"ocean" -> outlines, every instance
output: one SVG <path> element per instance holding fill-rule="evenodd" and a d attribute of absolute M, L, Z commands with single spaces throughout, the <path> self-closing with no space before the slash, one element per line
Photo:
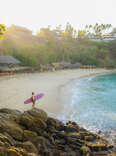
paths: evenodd
<path fill-rule="evenodd" d="M 89 130 L 93 132 L 97 132 L 100 130 L 106 132 L 104 131 L 116 130 L 116 74 L 108 74 L 110 75 L 96 76 L 95 76 L 87 78 L 83 78 L 79 80 L 74 80 L 71 84 L 68 91 L 64 92 L 64 89 L 63 91 L 67 100 L 66 99 L 64 107 L 62 113 L 62 115 L 58 118 L 64 121 L 71 120 L 71 121 L 75 121 L 80 125 L 81 125 Z"/>

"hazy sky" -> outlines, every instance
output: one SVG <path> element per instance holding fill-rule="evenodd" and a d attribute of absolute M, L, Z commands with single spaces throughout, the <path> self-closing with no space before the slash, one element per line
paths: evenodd
<path fill-rule="evenodd" d="M 54 27 L 57 25 L 61 24 L 63 27 L 68 22 L 75 28 L 80 29 L 78 28 L 82 28 L 87 24 L 95 24 L 96 22 L 106 24 L 112 24 L 115 28 L 116 26 L 116 0 L 0 0 L 0 22 L 1 24 L 5 24 L 8 26 L 12 24 L 23 26 L 33 30 L 33 32 L 38 32 L 41 27 L 46 27 L 50 25 Z"/>

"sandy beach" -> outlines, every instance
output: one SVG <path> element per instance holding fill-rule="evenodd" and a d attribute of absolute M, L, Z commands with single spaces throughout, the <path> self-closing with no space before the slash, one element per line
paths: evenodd
<path fill-rule="evenodd" d="M 87 77 L 89 76 L 101 74 L 105 74 L 113 72 L 115 70 L 97 69 L 79 69 L 75 70 L 66 70 L 51 72 L 41 73 L 29 74 L 25 74 L 15 75 L 4 77 L 0 77 L 0 108 L 9 108 L 23 110 L 21 111 L 27 110 L 31 108 L 32 104 L 24 104 L 24 100 L 28 99 L 31 95 L 32 92 L 35 92 L 35 94 L 39 93 L 43 93 L 46 95 L 39 101 L 37 101 L 36 106 L 38 108 L 44 109 L 46 111 L 57 115 L 58 113 L 59 115 L 62 110 L 63 106 L 63 104 L 61 101 L 61 88 L 70 82 L 76 79 L 79 79 L 83 77 Z"/>

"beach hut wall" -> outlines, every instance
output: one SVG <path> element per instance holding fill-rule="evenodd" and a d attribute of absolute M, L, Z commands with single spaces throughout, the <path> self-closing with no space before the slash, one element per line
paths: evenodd
<path fill-rule="evenodd" d="M 51 64 L 54 68 L 55 66 L 55 69 L 62 69 L 62 67 L 60 63 L 53 63 Z"/>

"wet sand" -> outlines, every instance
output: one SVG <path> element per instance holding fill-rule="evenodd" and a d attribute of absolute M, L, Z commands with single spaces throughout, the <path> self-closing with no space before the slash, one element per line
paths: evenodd
<path fill-rule="evenodd" d="M 5 108 L 18 109 L 23 111 L 31 108 L 32 104 L 24 104 L 24 100 L 28 99 L 31 95 L 32 91 L 36 93 L 34 94 L 43 93 L 46 95 L 41 100 L 36 102 L 36 107 L 39 108 L 43 109 L 48 112 L 55 114 L 55 115 L 60 114 L 61 111 L 62 113 L 63 104 L 61 101 L 61 87 L 72 81 L 76 79 L 80 79 L 80 78 L 94 75 L 103 74 L 114 72 L 114 70 L 98 69 L 90 69 L 92 70 L 86 69 L 79 69 L 75 70 L 66 70 L 51 72 L 41 73 L 29 74 L 11 75 L 13 76 L 0 77 L 0 108 Z"/>

